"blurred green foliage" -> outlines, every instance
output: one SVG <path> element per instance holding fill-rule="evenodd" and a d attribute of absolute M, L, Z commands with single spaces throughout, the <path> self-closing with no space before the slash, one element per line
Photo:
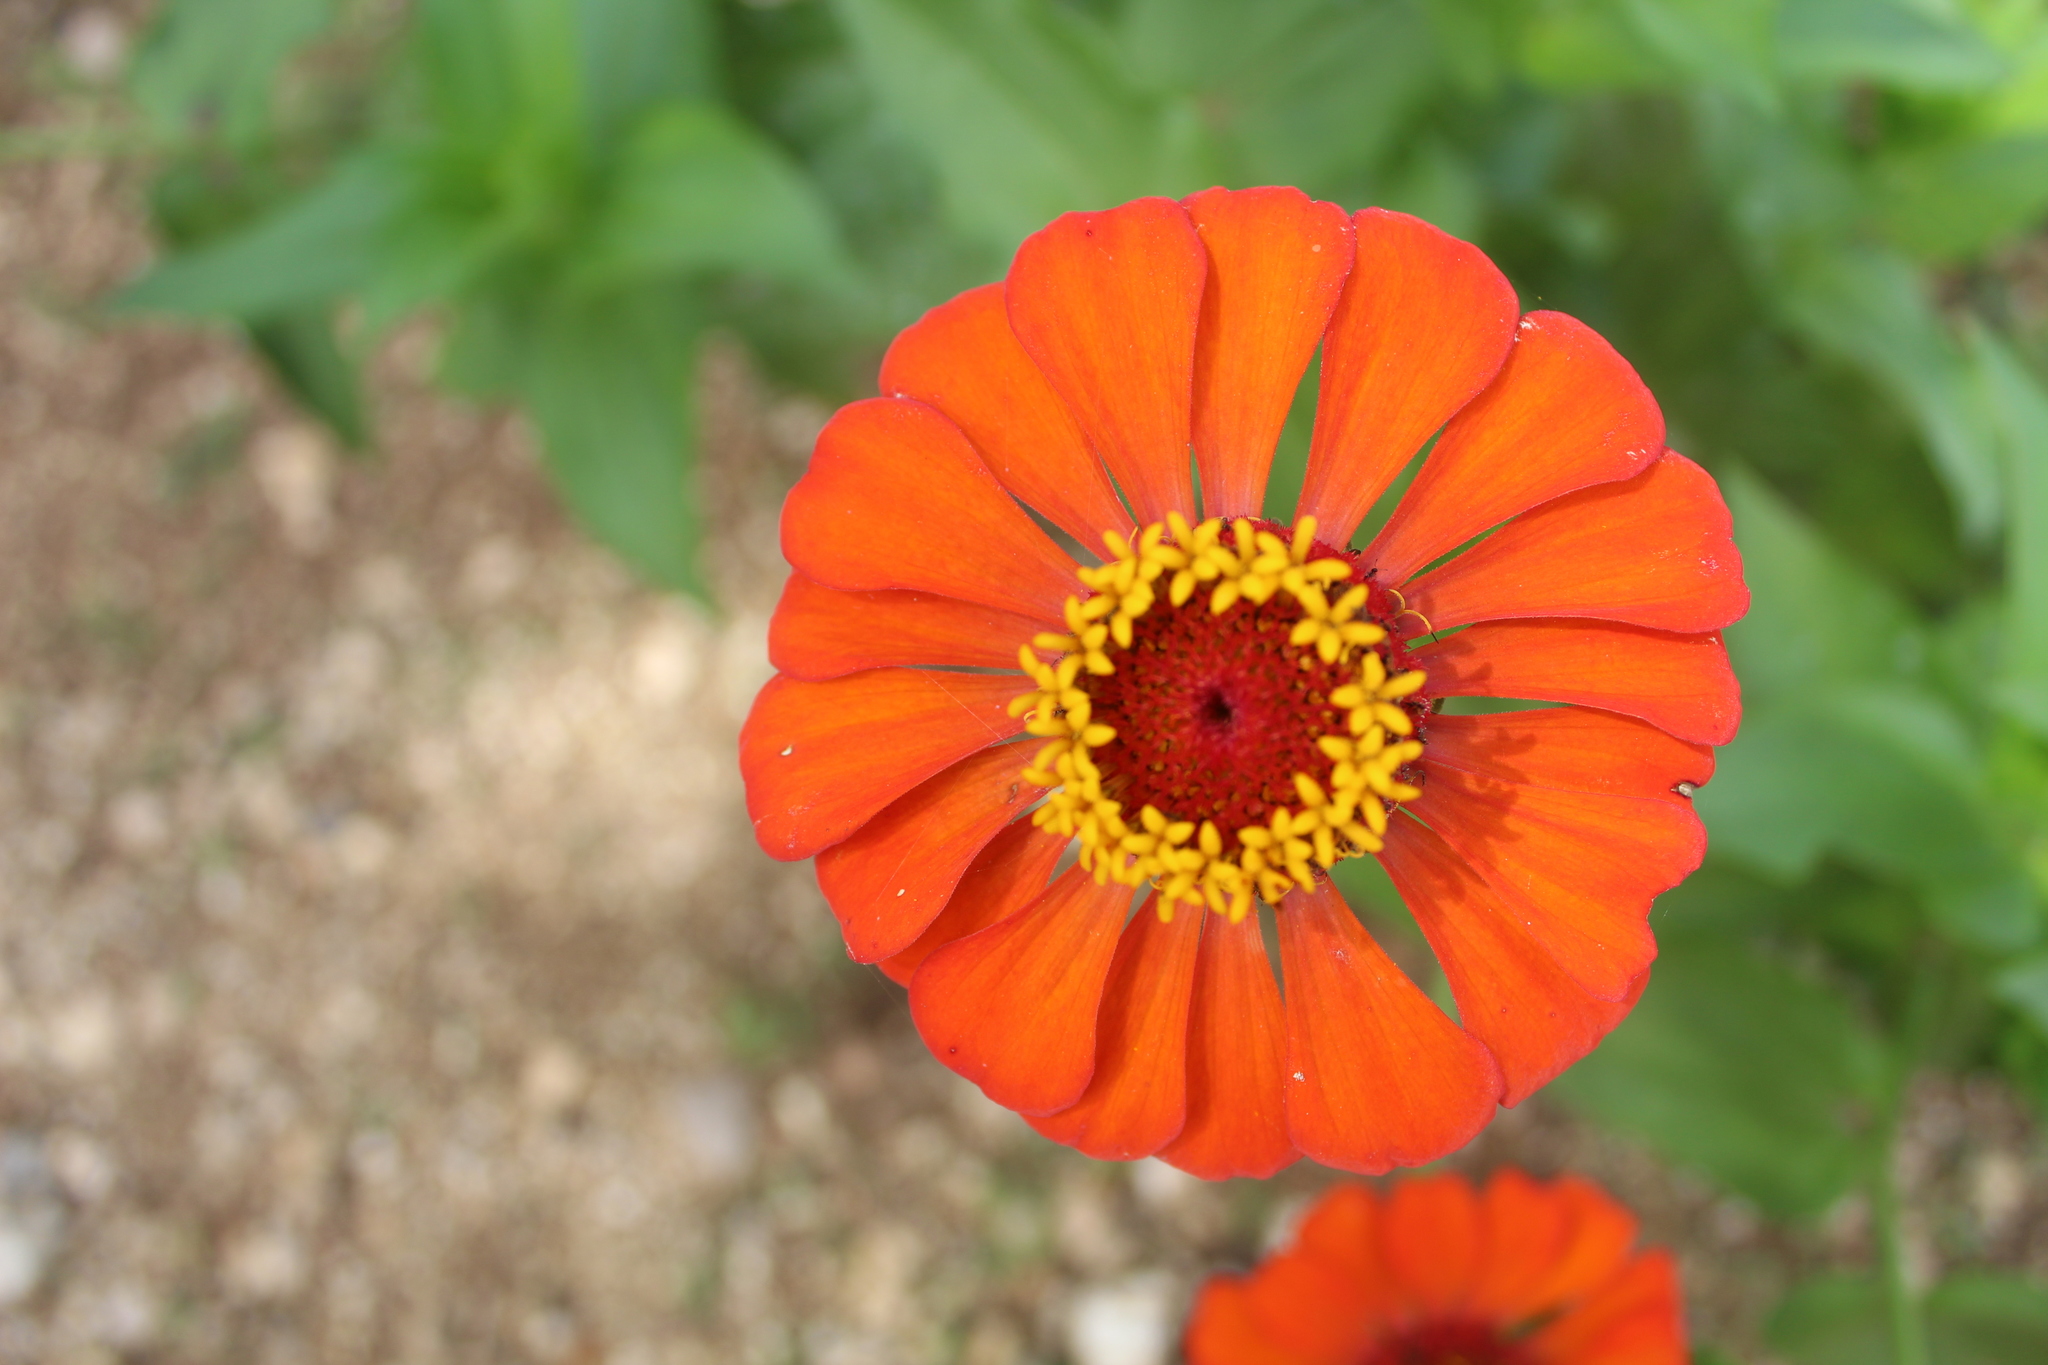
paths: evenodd
<path fill-rule="evenodd" d="M 697 583 L 691 366 L 708 329 L 738 332 L 779 381 L 851 397 L 891 332 L 954 291 L 998 276 L 1019 239 L 1062 211 L 1220 184 L 1296 183 L 1322 199 L 1405 208 L 1486 246 L 1525 296 L 1589 320 L 1635 362 L 1664 404 L 1674 443 L 1722 476 L 1756 604 L 1727 637 L 1746 687 L 1748 720 L 1698 801 L 1713 834 L 1709 867 L 1656 911 L 1663 956 L 1642 1006 L 1557 1092 L 1783 1218 L 1807 1218 L 1863 1187 L 1885 1221 L 1898 1111 L 1916 1073 L 1995 1068 L 2048 1107 L 2048 480 L 2048 9 L 2038 0 L 598 0 L 419 0 L 402 12 L 332 0 L 169 0 L 131 75 L 133 103 L 164 151 L 157 212 L 172 254 L 123 304 L 237 319 L 305 401 L 351 440 L 367 439 L 354 365 L 383 329 L 424 310 L 444 319 L 448 382 L 526 406 L 563 495 L 591 531 L 662 584 Z M 1794 1361 L 2048 1359 L 2048 1322 L 2032 1289 L 1959 1278 L 1919 1300 L 1894 1263 L 1877 1279 L 1802 1287 L 1779 1316 L 1779 1348 Z M 1283 445 L 1298 462 L 1307 413 Z"/>

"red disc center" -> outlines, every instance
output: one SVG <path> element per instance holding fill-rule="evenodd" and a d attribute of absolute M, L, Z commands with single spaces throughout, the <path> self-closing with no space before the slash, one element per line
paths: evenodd
<path fill-rule="evenodd" d="M 1358 660 L 1326 665 L 1315 652 L 1288 644 L 1289 633 L 1304 613 L 1291 594 L 1281 590 L 1261 606 L 1241 600 L 1220 615 L 1211 613 L 1206 586 L 1178 608 L 1162 599 L 1134 623 L 1131 648 L 1113 652 L 1114 674 L 1079 680 L 1091 697 L 1093 718 L 1116 729 L 1116 740 L 1093 751 L 1108 795 L 1122 803 L 1128 819 L 1149 803 L 1172 820 L 1214 821 L 1230 848 L 1240 827 L 1267 823 L 1273 809 L 1301 804 L 1292 777 L 1303 772 L 1321 780 L 1332 764 L 1315 743 L 1321 736 L 1346 733 L 1346 715 L 1327 700 L 1333 689 L 1358 680 Z M 1390 672 L 1405 667 L 1405 651 L 1388 642 Z M 1418 697 L 1410 707 L 1419 722 L 1427 707 Z M 1341 582 L 1330 591 L 1334 598 L 1350 586 Z M 1384 607 L 1375 591 L 1368 610 Z M 1319 545 L 1319 555 L 1340 553 Z"/>
<path fill-rule="evenodd" d="M 1504 1339 L 1497 1327 L 1474 1321 L 1453 1319 L 1420 1323 L 1378 1343 L 1360 1365 L 1533 1365 L 1533 1356 L 1519 1343 Z"/>

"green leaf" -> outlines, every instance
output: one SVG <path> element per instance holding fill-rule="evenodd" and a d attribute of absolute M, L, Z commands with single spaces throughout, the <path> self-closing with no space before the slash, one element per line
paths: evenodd
<path fill-rule="evenodd" d="M 328 301 L 364 286 L 377 272 L 380 240 L 411 195 L 412 184 L 401 162 L 387 155 L 365 151 L 343 162 L 320 184 L 244 230 L 164 262 L 117 297 L 115 306 L 126 311 L 155 311 L 255 319 L 269 318 Z"/>
<path fill-rule="evenodd" d="M 1924 1308 L 1932 1357 L 1940 1365 L 2011 1365 L 2048 1359 L 2048 1291 L 2037 1283 L 2015 1276 L 1971 1271 L 1947 1279 L 1927 1293 Z M 1773 1350 L 1795 1365 L 1883 1365 L 1895 1359 L 1889 1334 L 1889 1311 L 1883 1290 L 1873 1277 L 1830 1273 L 1796 1285 L 1773 1312 L 1765 1335 Z"/>
<path fill-rule="evenodd" d="M 247 324 L 251 342 L 264 355 L 298 402 L 327 423 L 349 450 L 361 450 L 369 439 L 356 364 L 336 345 L 334 312 L 331 307 L 310 306 Z"/>
<path fill-rule="evenodd" d="M 1926 647 L 1904 603 L 1867 573 L 1846 563 L 1809 523 L 1752 473 L 1738 467 L 1724 473 L 1722 480 L 1753 601 L 1747 616 L 1724 633 L 1749 704 L 1803 693 L 1822 681 L 1863 680 L 1905 676 Z"/>
<path fill-rule="evenodd" d="M 2004 138 L 1886 154 L 1873 170 L 1878 211 L 1886 233 L 1901 247 L 1921 257 L 1948 262 L 1978 255 L 1991 246 L 2034 229 L 2048 205 L 2048 136 Z"/>
<path fill-rule="evenodd" d="M 1697 1168 L 1776 1215 L 1808 1216 L 1818 1213 L 1866 1173 L 1874 1154 L 1866 1126 L 1880 1093 L 1883 1061 L 1879 1045 L 1840 995 L 1716 935 L 1678 933 L 1668 926 L 1660 932 L 1660 956 L 1640 1003 L 1600 1049 L 1554 1083 L 1557 1096 L 1606 1125 L 1637 1135 L 1677 1162 Z"/>
<path fill-rule="evenodd" d="M 701 593 L 695 558 L 700 527 L 695 485 L 694 360 L 697 324 L 692 309 L 675 291 L 649 290 L 598 300 L 555 300 L 506 323 L 520 334 L 518 392 L 540 432 L 547 467 L 575 516 L 590 533 L 660 585 Z"/>
<path fill-rule="evenodd" d="M 1700 86 L 1725 89 L 1759 108 L 1774 109 L 1779 101 L 1773 80 L 1774 32 L 1778 0 L 1622 0 L 1619 8 L 1645 45 L 1658 52 L 1678 71 Z"/>
<path fill-rule="evenodd" d="M 1984 37 L 1958 18 L 1941 17 L 1932 7 L 1909 0 L 1784 0 L 1778 24 L 1778 46 L 1782 67 L 1789 77 L 1816 82 L 1871 80 L 1911 90 L 1968 92 L 1996 84 L 2009 70 L 2009 62 Z"/>
<path fill-rule="evenodd" d="M 577 13 L 589 134 L 596 148 L 610 147 L 657 105 L 705 101 L 717 97 L 720 81 L 715 17 L 707 0 L 580 0 Z"/>
<path fill-rule="evenodd" d="M 1955 504 L 1964 535 L 1981 540 L 1997 528 L 2001 512 L 2001 482 L 1996 441 L 1976 377 L 1928 301 L 1921 277 L 1906 261 L 1876 249 L 1846 247 L 1802 254 L 1782 275 L 1781 305 L 1789 321 L 1813 342 L 1860 367 L 1893 393 L 1915 420 Z"/>
<path fill-rule="evenodd" d="M 2048 394 L 2011 349 L 1981 326 L 1970 333 L 1971 349 L 2004 432 L 2009 483 L 2006 576 L 2006 632 L 2002 643 L 2000 676 L 1992 692 L 2008 715 L 2048 738 Z"/>
<path fill-rule="evenodd" d="M 262 140 L 269 130 L 272 94 L 279 68 L 297 49 L 321 33 L 331 20 L 334 0 L 168 0 L 135 54 L 127 85 L 137 105 L 158 129 L 174 138 L 215 137 L 241 148 Z"/>
<path fill-rule="evenodd" d="M 727 270 L 749 271 L 849 292 L 858 288 L 855 270 L 841 247 L 830 217 L 809 183 L 775 146 L 721 108 L 698 104 L 660 109 L 638 127 L 619 157 L 613 194 L 600 211 L 591 242 L 579 250 L 573 276 L 579 287 L 602 289 L 642 275 Z"/>
<path fill-rule="evenodd" d="M 1546 5 L 1531 7 L 1520 53 L 1523 69 L 1538 85 L 1558 92 L 1649 89 L 1668 76 L 1668 64 L 1618 8 L 1607 0 L 1554 0 Z"/>
<path fill-rule="evenodd" d="M 1114 205 L 1146 192 L 1180 188 L 1159 179 L 1165 141 L 1161 111 L 1119 82 L 1113 52 L 1082 16 L 1040 0 L 838 0 L 837 8 L 876 94 L 909 136 L 921 144 L 938 169 L 949 214 L 965 230 L 1004 254 L 1052 218 L 1069 210 Z"/>

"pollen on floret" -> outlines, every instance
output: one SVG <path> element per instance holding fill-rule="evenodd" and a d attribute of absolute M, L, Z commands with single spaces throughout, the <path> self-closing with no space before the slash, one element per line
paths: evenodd
<path fill-rule="evenodd" d="M 1040 828 L 1078 840 L 1080 862 L 1099 882 L 1155 886 L 1162 918 L 1182 904 L 1204 906 L 1238 921 L 1261 899 L 1271 904 L 1343 859 L 1381 850 L 1391 806 L 1420 794 L 1401 774 L 1423 751 L 1417 735 L 1425 673 L 1388 667 L 1401 648 L 1372 612 L 1373 589 L 1354 578 L 1354 565 L 1339 554 L 1316 555 L 1315 519 L 1306 517 L 1285 536 L 1243 518 L 1190 523 L 1177 513 L 1130 536 L 1107 533 L 1105 562 L 1078 570 L 1085 589 L 1064 604 L 1066 633 L 1043 633 L 1019 650 L 1019 663 L 1035 686 L 1010 704 L 1039 744 L 1022 777 L 1053 790 L 1032 816 Z"/>

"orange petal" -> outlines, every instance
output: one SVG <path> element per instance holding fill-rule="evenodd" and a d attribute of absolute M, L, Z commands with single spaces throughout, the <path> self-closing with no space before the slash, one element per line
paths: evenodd
<path fill-rule="evenodd" d="M 971 863 L 944 908 L 908 948 L 878 963 L 886 976 L 907 987 L 926 958 L 938 949 L 1001 921 L 1038 898 L 1069 842 L 1067 837 L 1050 834 L 1025 821 L 1015 822 L 998 833 Z"/>
<path fill-rule="evenodd" d="M 1159 920 L 1156 896 L 1148 898 L 1121 934 L 1099 1010 L 1095 1070 L 1088 1088 L 1073 1107 L 1027 1121 L 1041 1134 L 1101 1160 L 1132 1160 L 1156 1153 L 1181 1131 L 1187 1112 L 1188 1073 L 1186 1056 L 1189 1008 L 1204 911 L 1184 906 L 1169 923 Z"/>
<path fill-rule="evenodd" d="M 1288 1136 L 1282 1100 L 1285 1024 L 1280 995 L 1266 952 L 1257 917 L 1249 915 L 1233 926 L 1226 917 L 1211 916 L 1204 930 L 1198 955 L 1188 1034 L 1187 1120 L 1178 1138 L 1158 1154 L 1163 1161 L 1205 1179 L 1270 1176 L 1299 1157 Z"/>
<path fill-rule="evenodd" d="M 1252 1277 L 1246 1297 L 1250 1314 L 1264 1338 L 1318 1365 L 1357 1365 L 1372 1344 L 1374 1321 L 1372 1292 L 1347 1280 L 1339 1269 L 1311 1253 L 1291 1249 L 1269 1256 Z"/>
<path fill-rule="evenodd" d="M 1478 623 L 1414 651 L 1415 664 L 1428 671 L 1430 691 L 1442 695 L 1473 695 L 1577 703 L 1641 718 L 1683 740 L 1719 746 L 1734 738 L 1740 719 L 1740 693 L 1719 634 L 1679 635 L 1615 623 L 1575 620 Z"/>
<path fill-rule="evenodd" d="M 1003 1105 L 1024 1114 L 1046 1114 L 1072 1106 L 1086 1089 L 1094 1069 L 1098 1011 L 1112 956 L 1129 909 L 1131 889 L 1113 883 L 1100 887 L 1087 872 L 1075 866 L 1025 910 L 930 954 L 910 983 L 912 1018 L 933 1055 Z"/>
<path fill-rule="evenodd" d="M 1746 613 L 1749 600 L 1727 510 L 1712 476 L 1684 457 L 1669 451 L 1638 475 L 1569 493 L 1519 516 L 1490 537 L 1402 589 L 1409 607 L 1439 629 L 1481 620 L 1533 617 L 1593 617 L 1671 631 L 1698 632 L 1726 627 Z"/>
<path fill-rule="evenodd" d="M 1127 530 L 1132 521 L 1074 419 L 1012 333 L 1005 308 L 1004 285 L 998 282 L 970 290 L 934 308 L 895 338 L 882 362 L 879 384 L 883 394 L 920 400 L 940 410 L 962 430 L 1003 485 L 1093 551 L 1105 530 Z"/>
<path fill-rule="evenodd" d="M 1270 1340 L 1253 1312 L 1247 1281 L 1237 1277 L 1213 1276 L 1201 1288 L 1192 1309 L 1182 1344 L 1186 1365 L 1326 1365 L 1323 1360 L 1281 1348 Z M 1346 1365 L 1341 1360 L 1330 1365 Z"/>
<path fill-rule="evenodd" d="M 1667 801 L 1523 786 L 1431 764 L 1425 756 L 1423 794 L 1408 806 L 1479 874 L 1508 918 L 1523 928 L 1577 983 L 1602 1000 L 1624 1000 L 1656 954 L 1647 919 L 1652 898 L 1683 880 L 1703 858 L 1706 834 L 1692 811 Z"/>
<path fill-rule="evenodd" d="M 1685 801 L 1675 790 L 1679 783 L 1704 786 L 1714 774 L 1713 750 L 1676 739 L 1650 724 L 1608 712 L 1568 706 L 1479 716 L 1435 716 L 1427 724 L 1428 753 L 1432 762 L 1503 780 L 1528 785 Z"/>
<path fill-rule="evenodd" d="M 844 592 L 817 584 L 793 572 L 769 624 L 769 659 L 782 673 L 808 680 L 825 680 L 869 668 L 913 665 L 1016 668 L 1018 647 L 1049 626 L 1044 620 L 928 593 L 902 591 Z"/>
<path fill-rule="evenodd" d="M 1484 1046 L 1456 1026 L 1391 961 L 1353 915 L 1331 882 L 1288 893 L 1278 911 L 1289 1037 L 1285 1102 L 1291 1138 L 1304 1155 L 1327 1165 L 1372 1174 L 1436 1159 L 1462 1146 L 1492 1118 L 1501 1086 L 1500 1072 Z"/>
<path fill-rule="evenodd" d="M 907 399 L 870 399 L 843 406 L 820 434 L 808 468 L 784 503 L 781 524 L 783 553 L 794 568 L 819 584 L 850 591 L 897 589 L 931 592 L 1040 619 L 1059 621 L 1066 598 L 1079 590 L 1074 563 L 995 480 L 965 437 L 938 410 Z"/>
<path fill-rule="evenodd" d="M 1514 289 L 1479 249 L 1407 214 L 1369 208 L 1356 215 L 1357 259 L 1325 337 L 1316 423 L 1298 515 L 1315 515 L 1323 541 L 1344 545 L 1379 495 L 1430 437 L 1496 377 L 1514 339 L 1518 305 Z"/>
<path fill-rule="evenodd" d="M 1337 1272 L 1371 1315 L 1380 1316 L 1405 1311 L 1394 1288 L 1380 1247 L 1379 1228 L 1385 1215 L 1383 1203 L 1369 1186 L 1347 1182 L 1330 1186 L 1305 1215 L 1296 1234 L 1296 1246 Z"/>
<path fill-rule="evenodd" d="M 1520 320 L 1515 344 L 1493 382 L 1449 422 L 1397 509 L 1364 557 L 1385 582 L 1399 584 L 1423 566 L 1510 517 L 1569 492 L 1594 484 L 1630 477 L 1663 453 L 1664 423 L 1657 404 L 1631 367 L 1596 333 L 1573 318 L 1554 312 L 1532 312 Z"/>
<path fill-rule="evenodd" d="M 1595 1294 L 1623 1269 L 1639 1228 L 1635 1214 L 1586 1178 L 1565 1174 L 1551 1182 L 1546 1194 L 1564 1209 L 1566 1227 L 1562 1245 L 1523 1289 L 1528 1315 L 1540 1314 Z"/>
<path fill-rule="evenodd" d="M 1554 1277 L 1556 1264 L 1567 1255 L 1574 1230 L 1575 1210 L 1572 1202 L 1553 1186 L 1548 1186 L 1511 1167 L 1499 1167 L 1489 1176 L 1481 1196 L 1488 1254 L 1467 1304 L 1473 1316 L 1513 1326 L 1527 1321 L 1553 1305 L 1540 1295 L 1541 1288 Z"/>
<path fill-rule="evenodd" d="M 1536 1359 L 1587 1365 L 1682 1365 L 1688 1359 L 1683 1308 L 1675 1263 L 1668 1252 L 1657 1248 L 1638 1257 L 1590 1298 L 1565 1313 L 1526 1339 Z"/>
<path fill-rule="evenodd" d="M 1416 820 L 1400 819 L 1391 823 L 1380 859 L 1446 972 L 1464 1028 L 1486 1044 L 1500 1065 L 1505 1084 L 1502 1104 L 1514 1106 L 1586 1054 L 1627 1015 L 1648 974 L 1620 1002 L 1595 998 L 1559 966 L 1549 953 L 1502 909 L 1499 898 L 1440 837 Z"/>
<path fill-rule="evenodd" d="M 1195 341 L 1208 258 L 1186 212 L 1173 200 L 1146 197 L 1107 211 L 1065 214 L 1023 241 L 1005 284 L 1009 320 L 1018 340 L 1074 415 L 1143 524 L 1161 520 L 1170 512 L 1197 515 L 1188 457 Z"/>
<path fill-rule="evenodd" d="M 740 761 L 749 813 L 759 845 L 771 856 L 788 862 L 805 858 L 846 838 L 884 806 L 940 770 L 985 747 L 1020 733 L 1024 722 L 1008 715 L 1008 704 L 1020 691 L 1015 675 L 979 675 L 877 668 L 821 683 L 776 676 L 757 695 L 740 737 Z"/>
<path fill-rule="evenodd" d="M 1310 199 L 1298 189 L 1272 187 L 1232 191 L 1216 187 L 1182 201 L 1208 252 L 1209 266 L 1195 351 L 1193 437 L 1206 516 L 1262 516 L 1265 486 L 1277 443 L 1302 376 L 1332 314 L 1355 256 L 1354 229 L 1343 208 Z"/>
<path fill-rule="evenodd" d="M 900 952 L 914 942 L 946 904 L 968 866 L 995 834 L 1031 806 L 1046 789 L 1021 779 L 1034 746 L 1000 745 L 950 766 L 899 798 L 846 839 L 816 856 L 818 883 L 839 920 L 850 956 L 857 962 L 873 962 Z"/>
<path fill-rule="evenodd" d="M 1485 1249 L 1480 1201 L 1470 1182 L 1460 1175 L 1450 1173 L 1405 1180 L 1395 1185 L 1384 1203 L 1379 1229 L 1379 1251 L 1404 1304 L 1418 1317 L 1453 1315 L 1465 1305 L 1479 1274 Z"/>

